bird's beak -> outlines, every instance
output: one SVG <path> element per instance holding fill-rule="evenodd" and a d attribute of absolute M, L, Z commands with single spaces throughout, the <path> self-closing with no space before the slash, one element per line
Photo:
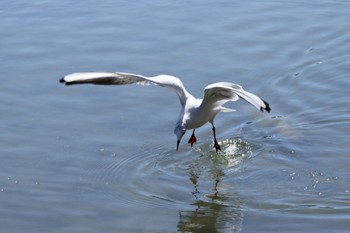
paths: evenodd
<path fill-rule="evenodd" d="M 180 140 L 177 140 L 177 146 L 176 150 L 178 151 L 179 146 L 180 142 Z"/>

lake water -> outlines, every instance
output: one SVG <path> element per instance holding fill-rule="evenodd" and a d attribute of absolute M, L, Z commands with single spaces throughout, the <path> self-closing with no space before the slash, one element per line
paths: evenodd
<path fill-rule="evenodd" d="M 304 1 L 153 1 L 29 1 L 5 1 L 0 2 L 0 66 L 1 74 L 0 97 L 0 222 L 1 232 L 276 232 L 349 232 L 350 226 L 350 94 L 350 3 L 346 1 Z M 121 71 L 147 75 L 168 74 L 180 77 L 191 94 L 200 98 L 206 85 L 221 81 L 235 82 L 268 101 L 272 109 L 270 114 L 260 112 L 243 101 L 228 104 L 238 112 L 219 114 L 216 120 L 217 135 L 223 149 L 221 153 L 214 153 L 210 123 L 197 130 L 198 143 L 192 148 L 186 143 L 191 134 L 187 132 L 177 152 L 173 129 L 180 107 L 177 97 L 167 90 L 156 86 L 144 87 L 133 85 L 120 87 L 87 85 L 67 87 L 57 82 L 62 76 L 77 71 Z"/>

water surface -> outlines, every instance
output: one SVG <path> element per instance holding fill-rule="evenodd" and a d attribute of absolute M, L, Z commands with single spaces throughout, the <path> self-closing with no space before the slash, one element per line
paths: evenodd
<path fill-rule="evenodd" d="M 73 2 L 65 1 L 2 1 L 0 12 L 1 44 L 0 127 L 0 219 L 1 229 L 6 232 L 162 232 L 327 232 L 347 232 L 350 227 L 349 141 L 350 123 L 349 95 L 350 35 L 348 28 L 350 4 L 346 1 L 248 1 L 195 1 L 190 4 L 184 1 L 154 1 L 150 3 L 123 1 L 96 1 Z M 186 142 L 191 135 L 188 131 L 177 153 L 173 127 L 178 115 L 179 105 L 176 95 L 158 86 L 143 87 L 139 86 L 107 87 L 89 85 L 66 87 L 57 82 L 63 75 L 77 71 L 123 71 L 152 76 L 163 73 L 180 77 L 189 91 L 197 97 L 202 97 L 204 87 L 212 82 L 227 81 L 234 82 L 267 100 L 272 108 L 271 114 L 263 114 L 242 101 L 230 104 L 237 112 L 219 114 L 216 120 L 217 135 L 223 149 L 222 153 L 214 153 L 210 124 L 196 131 L 198 142 L 192 149 Z"/>

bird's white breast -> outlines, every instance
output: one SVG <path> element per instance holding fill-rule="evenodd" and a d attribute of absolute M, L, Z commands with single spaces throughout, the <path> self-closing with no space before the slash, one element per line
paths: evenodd
<path fill-rule="evenodd" d="M 185 105 L 184 114 L 182 121 L 184 123 L 185 123 L 187 129 L 191 129 L 198 128 L 207 123 L 209 119 L 209 115 L 201 108 L 202 99 L 198 99 L 192 98 L 187 100 Z"/>

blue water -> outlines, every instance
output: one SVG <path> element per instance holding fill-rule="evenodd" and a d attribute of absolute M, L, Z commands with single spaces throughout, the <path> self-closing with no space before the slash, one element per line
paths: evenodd
<path fill-rule="evenodd" d="M 154 1 L 150 2 L 112 1 L 15 1 L 0 2 L 0 68 L 1 74 L 0 97 L 0 220 L 1 232 L 330 232 L 347 232 L 350 228 L 350 168 L 349 146 L 350 118 L 349 97 L 350 45 L 350 3 L 346 1 L 215 1 Z M 189 92 L 200 98 L 206 85 L 221 81 L 235 82 L 268 101 L 272 109 L 270 114 L 263 114 L 242 101 L 230 104 L 237 112 L 219 114 L 215 121 L 218 138 L 224 151 L 218 154 L 214 152 L 210 124 L 196 130 L 198 143 L 192 148 L 186 144 L 191 132 L 186 133 L 178 152 L 173 127 L 178 115 L 179 105 L 176 95 L 158 86 L 98 86 L 88 85 L 65 87 L 57 81 L 63 76 L 76 71 L 122 71 L 146 75 L 169 74 L 181 78 Z"/>

